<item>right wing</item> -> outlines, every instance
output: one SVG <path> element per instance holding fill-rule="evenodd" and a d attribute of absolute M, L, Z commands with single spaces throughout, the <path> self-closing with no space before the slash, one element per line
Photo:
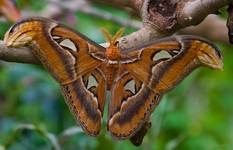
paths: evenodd
<path fill-rule="evenodd" d="M 144 127 L 151 114 L 159 103 L 163 94 L 174 88 L 178 84 L 190 73 L 196 68 L 200 66 L 207 66 L 214 69 L 218 69 L 222 67 L 222 57 L 218 48 L 206 40 L 193 36 L 176 36 L 161 39 L 134 49 L 125 51 L 122 52 L 123 58 L 121 66 L 125 73 L 119 74 L 113 85 L 112 92 L 111 90 L 112 95 L 109 107 L 108 124 L 108 130 L 115 138 L 120 139 L 133 138 L 135 134 L 137 139 L 140 141 L 142 134 L 138 136 Z"/>

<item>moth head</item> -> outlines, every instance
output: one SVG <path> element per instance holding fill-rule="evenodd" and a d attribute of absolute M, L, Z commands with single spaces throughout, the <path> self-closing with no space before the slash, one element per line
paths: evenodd
<path fill-rule="evenodd" d="M 222 70 L 223 68 L 223 59 L 222 55 L 220 51 L 217 47 L 212 44 L 208 43 L 204 43 L 204 42 L 199 45 L 199 49 L 197 53 L 197 57 L 202 64 L 213 69 L 218 69 Z"/>
<path fill-rule="evenodd" d="M 24 21 L 20 22 L 19 22 L 12 26 L 6 33 L 4 37 L 4 44 L 8 47 L 20 47 L 25 46 L 29 44 L 33 41 L 33 39 L 38 33 L 42 29 L 39 24 L 39 22 L 34 21 L 22 22 Z"/>
<path fill-rule="evenodd" d="M 111 35 L 108 31 L 108 29 L 107 31 L 104 27 L 102 30 L 102 32 L 106 41 L 110 43 L 110 47 L 118 47 L 119 41 L 118 40 L 122 35 L 124 32 L 124 28 L 120 28 L 115 34 L 114 36 Z"/>

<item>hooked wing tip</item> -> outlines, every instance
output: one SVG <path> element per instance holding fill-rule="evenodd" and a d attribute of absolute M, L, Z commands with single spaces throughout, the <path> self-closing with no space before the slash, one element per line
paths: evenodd
<path fill-rule="evenodd" d="M 203 65 L 204 65 L 213 69 L 222 70 L 223 68 L 223 57 L 219 48 L 212 42 L 204 38 L 198 37 L 199 36 L 187 35 L 182 35 L 180 36 L 175 36 L 180 42 L 182 44 L 185 46 L 189 46 L 195 48 L 194 50 L 198 51 L 197 52 L 197 57 Z"/>

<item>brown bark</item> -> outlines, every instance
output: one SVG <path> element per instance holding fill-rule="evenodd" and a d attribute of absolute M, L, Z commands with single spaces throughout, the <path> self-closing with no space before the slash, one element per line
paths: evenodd
<path fill-rule="evenodd" d="M 112 0 L 114 1 L 103 0 L 104 3 L 117 3 L 122 6 L 130 7 L 141 14 L 143 25 L 139 30 L 122 38 L 120 41 L 120 48 L 129 48 L 143 43 L 148 42 L 153 39 L 171 35 L 175 33 L 181 29 L 185 28 L 181 33 L 193 33 L 195 32 L 208 38 L 211 37 L 216 37 L 216 40 L 227 42 L 227 36 L 227 31 L 222 22 L 217 23 L 212 23 L 212 27 L 209 31 L 205 30 L 210 24 L 208 20 L 199 25 L 198 28 L 190 27 L 192 28 L 186 28 L 201 23 L 208 15 L 216 12 L 222 7 L 226 6 L 232 2 L 232 0 L 186 0 L 182 1 L 176 0 L 155 0 L 157 1 L 149 0 L 128 0 L 124 1 L 120 0 Z M 0 59 L 8 61 L 20 62 L 27 63 L 38 63 L 31 53 L 30 49 L 26 48 L 19 48 L 17 49 L 7 48 L 0 42 Z M 67 10 L 71 6 L 70 10 L 76 10 L 74 3 L 67 1 L 61 1 L 55 4 L 61 9 Z M 89 7 L 86 1 L 80 0 L 78 7 L 81 11 L 85 7 Z M 215 29 L 222 30 L 219 32 L 212 32 L 217 30 Z M 216 20 L 220 21 L 212 17 L 211 21 Z M 46 14 L 51 14 L 47 12 Z"/>

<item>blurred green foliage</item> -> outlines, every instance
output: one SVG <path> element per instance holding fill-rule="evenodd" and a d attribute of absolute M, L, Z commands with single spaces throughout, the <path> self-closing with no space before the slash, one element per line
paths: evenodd
<path fill-rule="evenodd" d="M 231 150 L 233 146 L 233 62 L 233 50 L 230 45 L 218 44 L 224 54 L 224 71 L 215 71 L 208 69 L 198 69 L 189 76 L 178 86 L 172 91 L 164 97 L 159 106 L 154 112 L 152 116 L 152 126 L 145 138 L 143 144 L 139 147 L 135 147 L 128 141 L 116 141 L 110 137 L 106 130 L 106 119 L 104 119 L 103 127 L 100 137 L 94 138 L 86 135 L 82 132 L 76 132 L 67 137 L 62 136 L 64 131 L 76 125 L 74 120 L 67 107 L 60 92 L 58 85 L 41 66 L 22 64 L 0 62 L 0 148 L 1 150 L 5 147 L 10 150 L 42 150 L 53 149 L 53 137 L 47 136 L 51 133 L 61 143 L 61 149 L 68 150 L 101 150 L 105 149 L 122 150 L 226 150 Z M 74 14 L 75 24 L 70 25 L 93 40 L 99 43 L 104 41 L 100 30 L 102 27 L 106 28 L 112 33 L 116 32 L 120 26 L 108 21 L 77 12 Z M 18 0 L 17 3 L 22 10 L 26 6 L 34 10 L 41 10 L 45 5 L 46 1 L 36 1 L 28 0 L 26 5 L 24 0 Z M 131 17 L 124 11 L 109 7 L 96 5 L 98 10 L 111 12 L 117 16 L 127 19 Z M 9 28 L 10 23 L 0 22 L 0 37 L 2 38 L 5 32 Z M 21 124 L 31 124 L 30 128 L 18 129 Z M 61 21 L 67 24 L 67 18 L 57 18 Z M 133 32 L 135 30 L 126 28 L 126 34 Z"/>

